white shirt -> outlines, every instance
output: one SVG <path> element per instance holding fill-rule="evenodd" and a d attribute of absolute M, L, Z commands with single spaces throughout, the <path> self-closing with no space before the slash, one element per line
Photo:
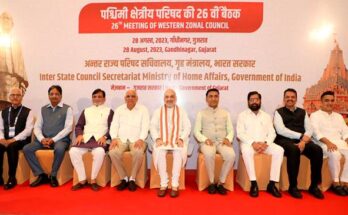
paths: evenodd
<path fill-rule="evenodd" d="M 56 142 L 68 135 L 72 131 L 73 119 L 73 112 L 71 107 L 69 107 L 67 111 L 65 123 L 64 127 L 56 136 L 51 139 L 55 142 Z M 37 139 L 41 142 L 44 137 L 42 133 L 43 120 L 42 119 L 42 114 L 41 112 L 38 116 L 38 118 L 34 126 L 34 133 Z M 50 104 L 48 104 L 47 107 L 51 107 L 55 112 L 55 107 L 54 107 Z M 61 102 L 56 106 L 63 107 L 63 103 Z"/>
<path fill-rule="evenodd" d="M 123 104 L 116 109 L 113 118 L 111 125 L 110 131 L 110 135 L 112 139 L 119 138 L 124 144 L 128 140 L 133 143 L 140 139 L 144 141 L 148 135 L 150 118 L 147 108 L 145 106 L 138 104 L 135 105 L 132 110 L 128 109 L 126 104 Z"/>
<path fill-rule="evenodd" d="M 25 140 L 28 137 L 32 135 L 32 131 L 34 124 L 34 119 L 32 111 L 30 110 L 29 114 L 26 120 L 26 126 L 24 130 L 15 136 L 13 138 L 17 141 Z M 2 117 L 0 117 L 0 135 L 0 139 L 4 139 L 4 128 L 3 121 Z M 2 113 L 2 111 L 0 111 L 0 116 L 1 116 Z"/>
<path fill-rule="evenodd" d="M 179 106 L 180 114 L 180 123 L 179 138 L 183 140 L 187 145 L 189 138 L 189 137 L 191 130 L 191 123 L 188 117 L 186 112 L 181 108 Z M 153 140 L 154 141 L 160 137 L 160 112 L 161 108 L 158 108 L 154 113 L 151 119 L 150 126 L 150 133 Z M 172 131 L 172 121 L 171 117 L 168 117 L 168 131 Z M 168 108 L 168 116 L 172 116 L 173 108 Z"/>
<path fill-rule="evenodd" d="M 273 144 L 274 138 L 275 140 L 276 134 L 273 125 L 271 116 L 265 112 L 260 109 L 257 114 L 248 109 L 239 114 L 237 122 L 237 137 L 242 143 L 251 145 L 254 142 L 267 142 L 267 144 Z"/>
<path fill-rule="evenodd" d="M 324 111 L 320 110 L 317 111 L 311 114 L 310 118 L 314 129 L 314 137 L 315 141 L 319 141 L 321 139 L 325 137 L 326 138 L 333 142 L 337 141 L 338 140 L 346 140 L 348 137 L 348 128 L 343 118 L 339 113 L 333 112 L 330 114 Z"/>
<path fill-rule="evenodd" d="M 286 127 L 285 126 L 282 118 L 278 112 L 279 111 L 275 111 L 274 120 L 274 126 L 278 134 L 291 139 L 300 139 L 302 134 L 298 132 L 291 130 Z M 312 128 L 310 120 L 306 112 L 304 123 L 305 132 L 304 134 L 309 137 L 311 137 L 313 133 L 313 128 Z"/>

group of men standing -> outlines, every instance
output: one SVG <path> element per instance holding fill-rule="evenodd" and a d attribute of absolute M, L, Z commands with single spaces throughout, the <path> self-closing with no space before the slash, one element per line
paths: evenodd
<path fill-rule="evenodd" d="M 160 188 L 157 195 L 163 198 L 167 193 L 169 179 L 167 171 L 166 156 L 169 151 L 173 153 L 173 162 L 170 197 L 179 196 L 179 183 L 180 171 L 186 162 L 191 123 L 185 110 L 177 105 L 176 91 L 169 89 L 164 92 L 164 104 L 153 112 L 151 120 L 147 108 L 137 103 L 138 97 L 136 90 L 128 90 L 124 98 L 125 102 L 114 111 L 105 105 L 106 96 L 103 90 L 97 89 L 92 92 L 92 105 L 82 112 L 75 127 L 75 139 L 70 145 L 70 135 L 73 129 L 73 109 L 62 102 L 62 88 L 55 84 L 48 89 L 49 104 L 42 107 L 35 123 L 30 109 L 22 105 L 23 91 L 17 88 L 12 89 L 9 98 L 12 105 L 1 112 L 0 123 L 0 176 L 2 175 L 2 164 L 4 152 L 8 153 L 9 177 L 3 188 L 10 189 L 17 184 L 15 176 L 18 159 L 18 152 L 21 148 L 34 174 L 38 178 L 29 186 L 34 187 L 48 182 L 53 187 L 58 186 L 57 173 L 64 157 L 65 151 L 69 149 L 70 158 L 78 176 L 78 183 L 71 188 L 75 191 L 84 188 L 88 185 L 82 157 L 86 152 L 91 151 L 93 158 L 90 188 L 97 192 L 100 188 L 96 181 L 107 151 L 121 180 L 116 189 L 135 191 L 137 187 L 135 182 L 147 145 L 145 141 L 149 132 L 153 141 L 153 162 L 160 175 Z M 284 154 L 287 158 L 287 168 L 290 186 L 288 191 L 290 195 L 296 198 L 303 198 L 297 186 L 297 181 L 301 153 L 310 159 L 311 167 L 311 184 L 308 191 L 316 198 L 323 199 L 324 197 L 318 186 L 321 182 L 321 171 L 324 155 L 329 158 L 329 165 L 333 182 L 331 189 L 334 193 L 343 196 L 348 195 L 348 163 L 346 161 L 340 178 L 340 162 L 342 155 L 347 159 L 348 153 L 348 129 L 342 116 L 333 111 L 334 93 L 330 91 L 324 92 L 321 97 L 322 107 L 309 117 L 304 110 L 296 106 L 297 94 L 294 89 L 286 89 L 284 93 L 284 106 L 276 110 L 273 118 L 261 109 L 261 94 L 256 91 L 250 92 L 247 97 L 248 108 L 239 114 L 237 122 L 236 135 L 251 184 L 249 195 L 256 198 L 259 194 L 254 165 L 254 154 L 259 153 L 271 154 L 272 158 L 270 178 L 267 188 L 267 192 L 278 198 L 282 196 L 276 185 L 280 176 L 280 170 Z M 208 107 L 198 112 L 194 127 L 194 135 L 199 145 L 199 151 L 204 155 L 209 181 L 208 194 L 218 193 L 224 195 L 228 192 L 224 186 L 227 176 L 235 161 L 235 153 L 232 146 L 234 131 L 229 112 L 219 107 L 219 90 L 210 88 L 206 93 L 206 100 Z M 54 159 L 50 176 L 44 172 L 35 154 L 39 149 L 54 149 Z M 223 163 L 218 182 L 214 184 L 215 153 L 222 155 Z M 122 162 L 122 156 L 125 151 L 130 151 L 132 158 L 131 176 L 127 174 Z M 34 127 L 35 140 L 31 142 L 31 134 Z M 4 184 L 3 177 L 0 178 L 0 185 Z"/>

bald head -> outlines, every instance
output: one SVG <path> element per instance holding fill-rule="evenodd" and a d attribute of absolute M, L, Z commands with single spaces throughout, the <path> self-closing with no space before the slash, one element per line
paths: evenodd
<path fill-rule="evenodd" d="M 177 100 L 176 96 L 176 92 L 172 89 L 167 89 L 164 94 L 164 102 L 167 107 L 174 107 L 176 104 L 176 100 Z"/>
<path fill-rule="evenodd" d="M 23 94 L 22 90 L 18 88 L 12 88 L 10 91 L 9 97 L 10 103 L 11 101 L 12 106 L 16 107 L 21 105 L 22 104 Z"/>
<path fill-rule="evenodd" d="M 134 108 L 138 100 L 138 98 L 137 93 L 135 89 L 131 89 L 127 91 L 124 98 L 125 100 L 126 105 L 127 103 L 127 108 L 131 110 Z"/>

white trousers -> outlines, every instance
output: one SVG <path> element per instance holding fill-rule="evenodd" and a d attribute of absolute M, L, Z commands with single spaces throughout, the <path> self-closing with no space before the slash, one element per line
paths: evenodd
<path fill-rule="evenodd" d="M 338 181 L 344 182 L 348 182 L 348 147 L 346 142 L 342 140 L 337 140 L 332 142 L 337 146 L 338 150 L 332 151 L 334 152 L 329 152 L 326 145 L 324 144 L 320 144 L 323 150 L 323 154 L 328 157 L 328 162 L 331 175 L 332 178 L 334 182 L 340 182 Z M 344 156 L 345 160 L 345 161 L 342 172 L 340 179 L 339 176 L 341 168 L 341 164 L 340 162 L 342 155 Z"/>
<path fill-rule="evenodd" d="M 160 177 L 160 186 L 163 187 L 167 187 L 169 181 L 167 171 L 166 155 L 168 151 L 169 150 L 163 149 L 159 148 L 155 148 L 152 150 L 156 150 L 156 151 L 158 158 L 158 170 Z M 173 156 L 172 180 L 172 182 L 171 186 L 174 187 L 178 187 L 179 185 L 179 179 L 182 165 L 183 161 L 182 156 L 182 151 L 180 151 L 184 149 L 174 149 L 176 150 L 172 150 Z"/>
<path fill-rule="evenodd" d="M 205 160 L 206 169 L 208 174 L 209 180 L 211 184 L 214 183 L 215 156 L 217 152 L 222 156 L 223 162 L 219 178 L 219 182 L 221 183 L 225 183 L 228 174 L 232 168 L 235 160 L 235 154 L 233 148 L 222 144 L 214 145 L 211 146 L 201 142 L 200 147 L 200 151 L 203 153 Z"/>
<path fill-rule="evenodd" d="M 84 148 L 75 147 L 71 147 L 69 151 L 70 157 L 75 170 L 76 170 L 78 176 L 79 182 L 86 180 L 86 174 L 82 156 L 90 150 L 90 149 Z M 105 150 L 101 147 L 96 147 L 98 148 L 91 149 L 93 159 L 92 164 L 91 176 L 91 180 L 95 180 L 99 172 L 104 160 L 105 156 Z"/>
<path fill-rule="evenodd" d="M 283 159 L 284 151 L 284 149 L 278 145 L 271 143 L 273 144 L 269 144 L 267 148 L 264 152 L 266 154 L 270 154 L 272 157 L 270 176 L 270 180 L 272 181 L 279 182 L 280 172 L 281 167 Z M 240 146 L 241 146 L 241 151 L 242 155 L 246 168 L 250 181 L 255 181 L 256 179 L 254 160 L 254 154 L 256 153 L 252 146 L 251 145 L 242 143 Z"/>

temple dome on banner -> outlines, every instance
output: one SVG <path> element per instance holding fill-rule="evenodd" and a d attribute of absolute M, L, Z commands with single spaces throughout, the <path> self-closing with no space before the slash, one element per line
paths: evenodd
<path fill-rule="evenodd" d="M 343 52 L 340 48 L 338 43 L 335 39 L 335 46 L 330 55 L 329 61 L 326 67 L 320 80 L 314 85 L 306 89 L 306 92 L 304 96 L 304 102 L 303 106 L 309 114 L 319 109 L 321 104 L 320 101 L 320 97 L 323 92 L 330 90 L 335 92 L 335 98 L 334 111 L 341 113 L 346 119 L 348 116 L 348 71 L 344 63 L 343 56 Z"/>

